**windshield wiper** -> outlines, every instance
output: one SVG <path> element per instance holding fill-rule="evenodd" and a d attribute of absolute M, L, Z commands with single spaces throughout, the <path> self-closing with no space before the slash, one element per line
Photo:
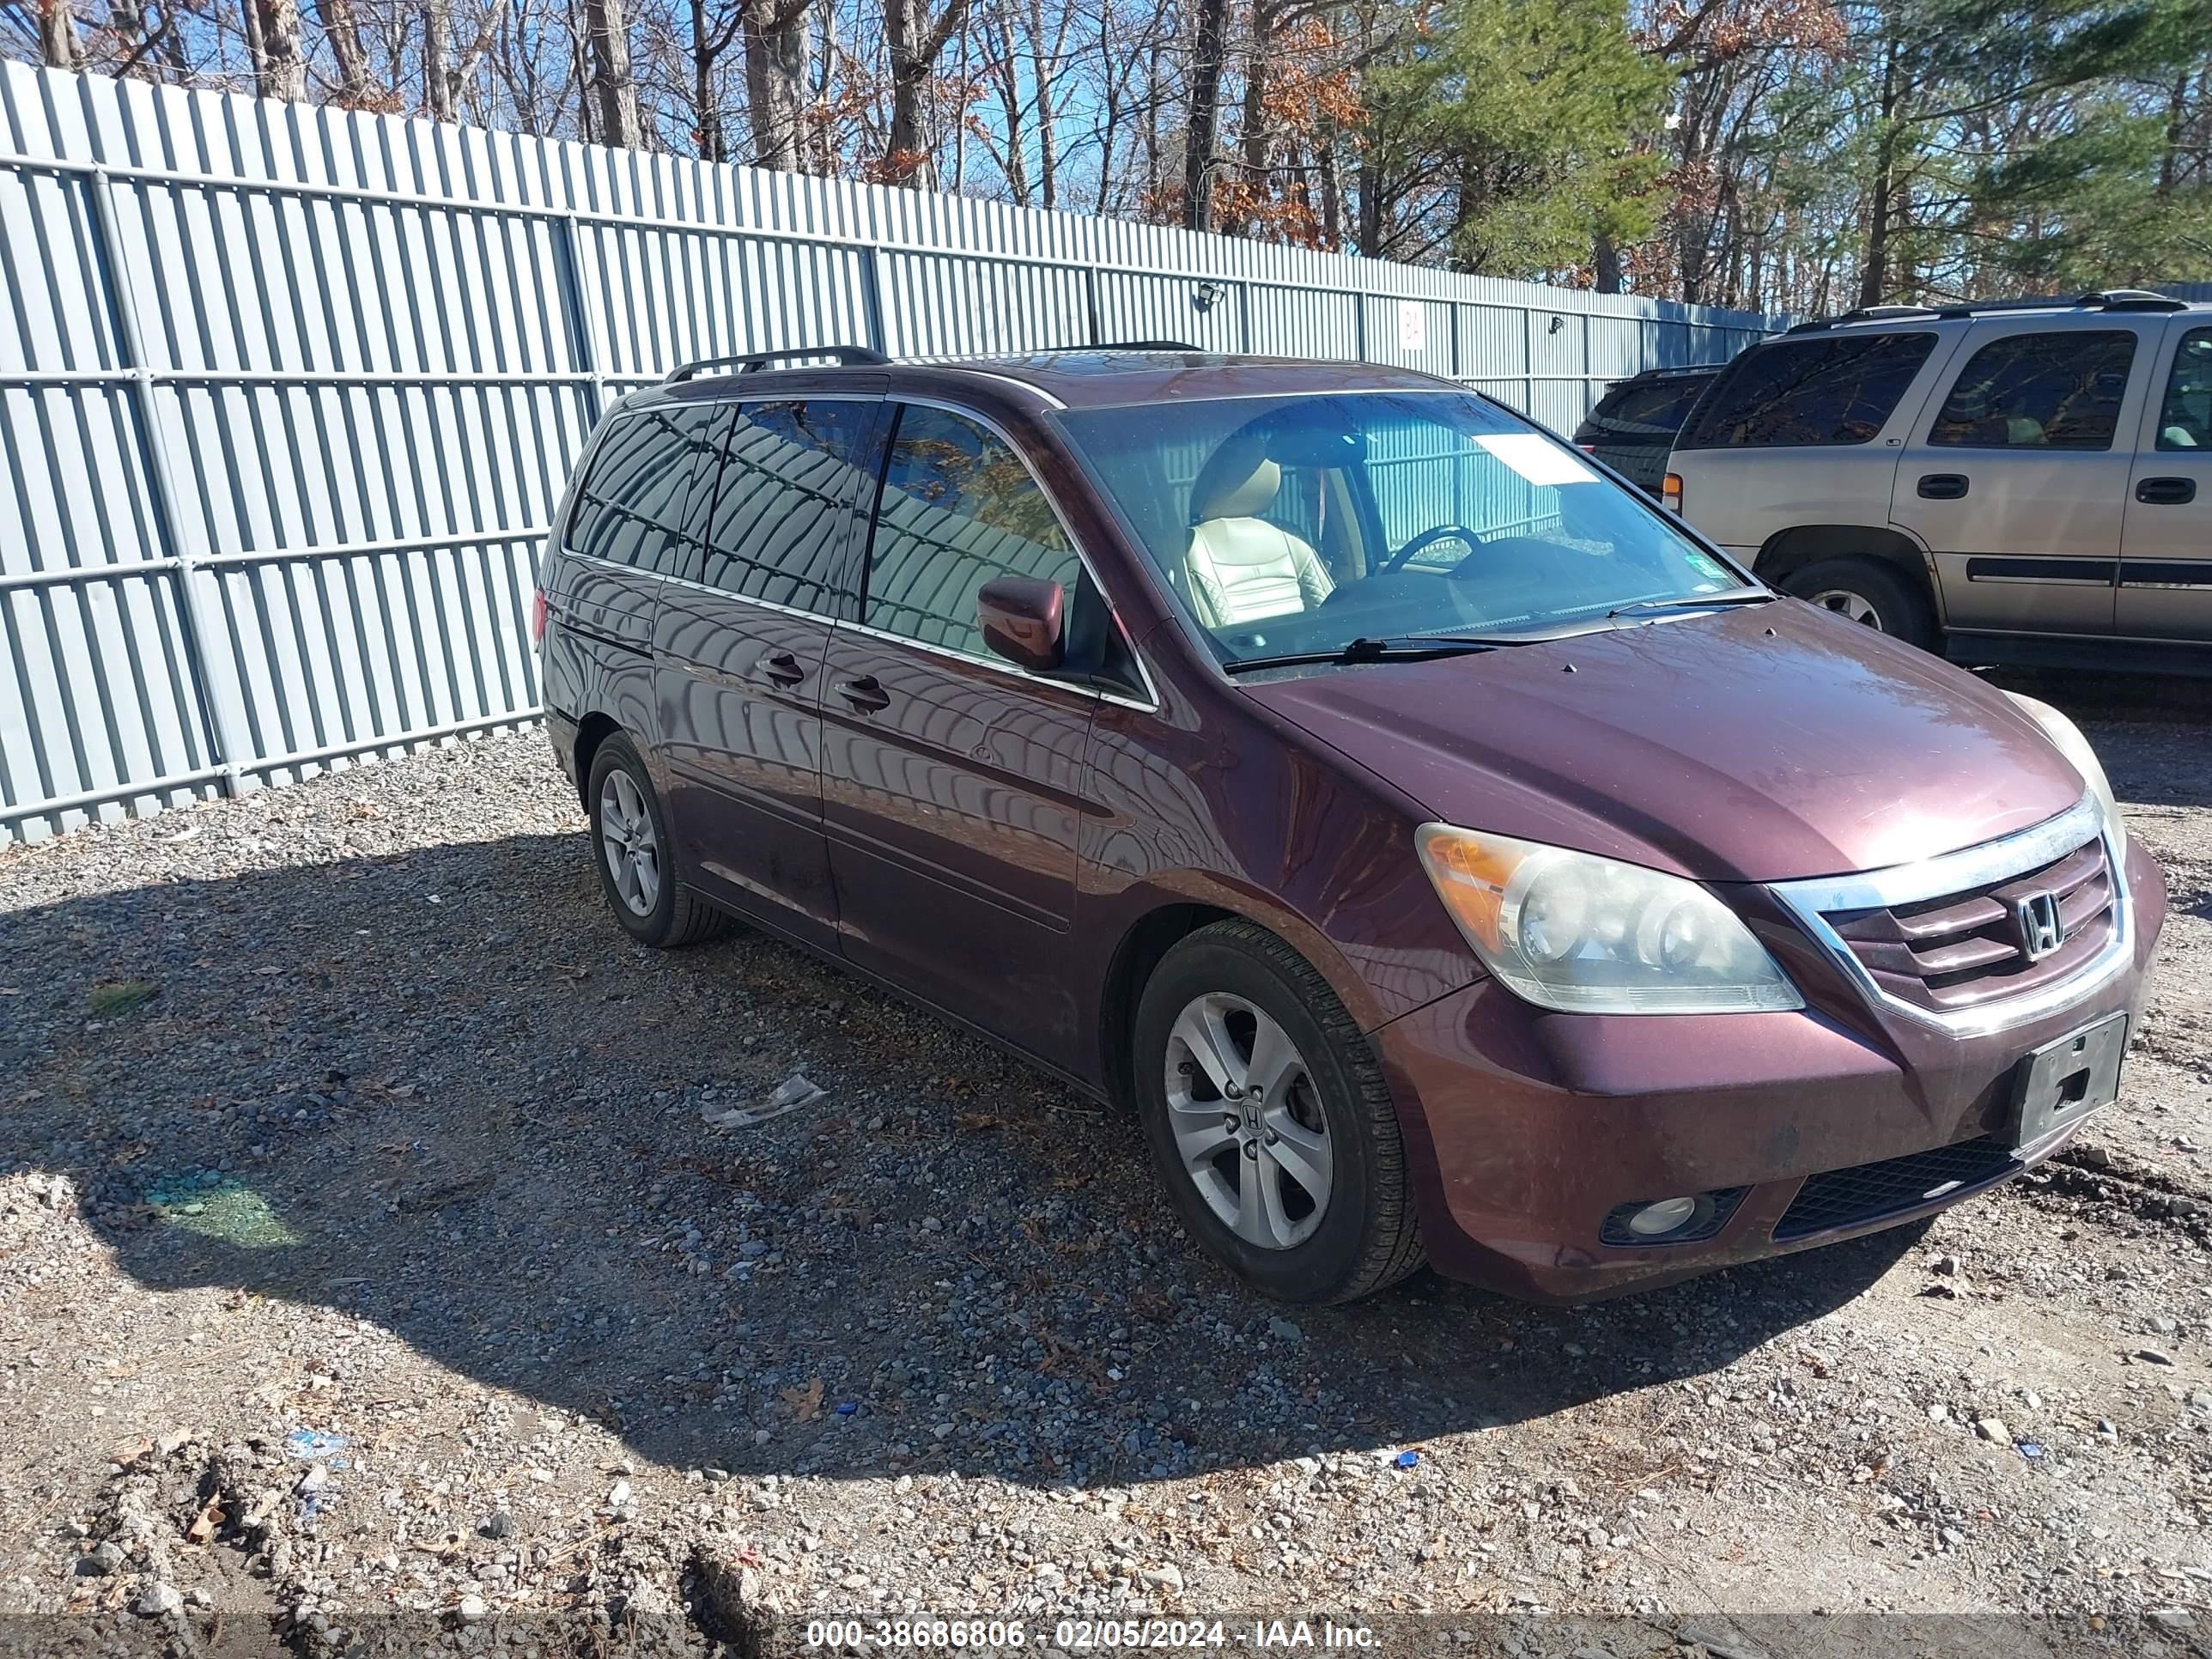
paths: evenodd
<path fill-rule="evenodd" d="M 1410 661 L 1485 652 L 1504 646 L 1528 642 L 1517 639 L 1424 635 L 1387 637 L 1358 637 L 1336 648 L 1245 659 L 1224 665 L 1224 672 L 1233 675 L 1262 669 L 1319 664 L 1354 664 L 1386 661 Z"/>
<path fill-rule="evenodd" d="M 1698 610 L 1768 603 L 1778 597 L 1770 590 L 1746 588 L 1715 593 L 1641 600 L 1622 605 L 1607 612 L 1608 619 L 1685 610 Z"/>

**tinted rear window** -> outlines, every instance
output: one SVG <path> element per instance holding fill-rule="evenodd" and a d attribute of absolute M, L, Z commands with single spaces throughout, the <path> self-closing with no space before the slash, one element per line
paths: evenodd
<path fill-rule="evenodd" d="M 579 554 L 668 574 L 686 574 L 690 544 L 684 535 L 687 506 L 700 462 L 716 448 L 720 408 L 715 404 L 667 404 L 640 414 L 618 416 L 599 446 L 579 492 L 569 525 L 568 545 Z"/>
<path fill-rule="evenodd" d="M 714 508 L 706 532 L 705 582 L 732 593 L 826 616 L 849 616 L 856 586 L 848 569 L 847 535 L 853 508 L 864 484 L 872 488 L 877 454 L 874 438 L 882 406 L 866 402 L 817 399 L 747 402 L 730 428 Z"/>
<path fill-rule="evenodd" d="M 1631 428 L 1639 435 L 1660 436 L 1677 431 L 1711 380 L 1710 376 L 1689 376 L 1618 386 L 1608 392 L 1592 410 L 1587 423 L 1602 428 Z"/>
<path fill-rule="evenodd" d="M 1699 410 L 1680 447 L 1788 447 L 1866 444 L 1878 434 L 1934 347 L 1936 337 L 1929 332 L 1850 333 L 1782 341 L 1753 349 L 1738 360 Z"/>

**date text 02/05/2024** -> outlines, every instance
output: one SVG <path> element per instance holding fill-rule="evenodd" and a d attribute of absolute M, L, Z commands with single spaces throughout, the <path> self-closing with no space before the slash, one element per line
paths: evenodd
<path fill-rule="evenodd" d="M 805 1626 L 805 1644 L 812 1650 L 937 1650 L 987 1655 L 1030 1650 L 1078 1652 L 1239 1647 L 1261 1650 L 1307 1649 L 1371 1650 L 1378 1645 L 1377 1635 L 1367 1626 L 1297 1620 L 1257 1620 L 1243 1622 L 1198 1620 L 1061 1620 L 1053 1628 L 1049 1640 L 1032 1637 L 1021 1620 L 925 1618 L 890 1620 L 838 1619 L 812 1620 Z"/>

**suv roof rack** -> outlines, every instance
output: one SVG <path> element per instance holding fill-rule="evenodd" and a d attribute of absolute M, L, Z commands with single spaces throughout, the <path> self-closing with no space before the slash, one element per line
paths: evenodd
<path fill-rule="evenodd" d="M 734 366 L 740 373 L 757 370 L 772 362 L 830 357 L 841 367 L 887 366 L 890 361 L 885 355 L 869 348 L 854 345 L 823 345 L 713 357 L 685 362 L 667 374 L 661 384 L 672 385 L 685 381 L 709 369 Z"/>
<path fill-rule="evenodd" d="M 1834 318 L 1817 319 L 1795 325 L 1785 332 L 1791 334 L 1820 331 L 1849 323 L 1907 318 L 1933 317 L 1938 314 L 1932 307 L 1914 304 L 1883 304 L 1860 307 Z"/>
<path fill-rule="evenodd" d="M 1068 349 L 1073 350 L 1139 352 L 1147 351 L 1168 351 L 1202 353 L 1207 349 L 1184 341 L 1164 339 L 1152 339 L 1102 343 Z"/>
<path fill-rule="evenodd" d="M 2168 312 L 2189 309 L 2187 301 L 2173 296 L 2139 289 L 2116 289 L 2084 294 L 2074 302 L 2077 306 L 2110 310 L 2132 310 Z"/>
<path fill-rule="evenodd" d="M 2071 298 L 2053 296 L 1945 303 L 1938 306 L 1898 304 L 1862 307 L 1834 318 L 1811 320 L 1786 331 L 1790 334 L 1822 331 L 1850 323 L 1911 318 L 1954 319 L 2014 311 L 2085 309 L 2112 311 L 2172 312 L 2189 310 L 2187 301 L 2137 288 L 2087 292 Z"/>

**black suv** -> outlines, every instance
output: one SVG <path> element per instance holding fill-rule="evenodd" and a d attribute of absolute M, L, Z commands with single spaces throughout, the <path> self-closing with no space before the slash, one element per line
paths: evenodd
<path fill-rule="evenodd" d="M 1654 495 L 1658 495 L 1670 447 L 1698 398 L 1721 371 L 1722 364 L 1648 370 L 1608 385 L 1604 395 L 1572 435 L 1574 442 Z"/>

